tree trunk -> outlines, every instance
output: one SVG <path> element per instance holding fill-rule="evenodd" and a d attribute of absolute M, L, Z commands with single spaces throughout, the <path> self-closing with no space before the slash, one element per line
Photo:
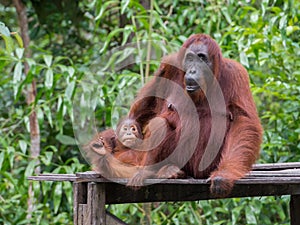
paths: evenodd
<path fill-rule="evenodd" d="M 31 143 L 30 148 L 30 155 L 32 160 L 36 160 L 37 165 L 35 169 L 35 173 L 38 174 L 40 173 L 39 160 L 37 159 L 40 154 L 40 133 L 37 115 L 35 107 L 36 93 L 36 82 L 34 79 L 31 84 L 28 85 L 26 92 L 26 100 L 27 104 L 31 107 L 31 112 L 29 117 L 30 127 L 30 139 Z M 29 48 L 30 39 L 29 35 L 28 24 L 28 20 L 26 12 L 26 7 L 21 0 L 13 0 L 14 5 L 18 16 L 19 25 L 21 29 L 21 36 L 23 40 L 24 44 L 25 54 L 25 58 L 31 58 L 31 52 Z M 28 211 L 27 218 L 30 219 L 32 215 L 34 208 L 34 194 L 32 188 L 32 183 L 29 183 L 28 195 Z M 26 76 L 29 71 L 29 66 L 25 59 L 24 64 L 24 72 Z"/>

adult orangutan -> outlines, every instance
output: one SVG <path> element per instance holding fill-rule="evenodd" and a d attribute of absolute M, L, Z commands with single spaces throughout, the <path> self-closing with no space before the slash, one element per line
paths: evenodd
<path fill-rule="evenodd" d="M 260 145 L 262 141 L 262 129 L 253 98 L 250 90 L 248 73 L 244 67 L 236 61 L 229 59 L 223 57 L 219 46 L 210 36 L 203 34 L 196 34 L 190 36 L 183 45 L 180 52 L 181 58 L 184 52 L 183 66 L 185 71 L 185 85 L 186 89 L 196 106 L 199 115 L 200 127 L 200 136 L 197 149 L 183 170 L 188 174 L 196 178 L 202 178 L 208 176 L 211 183 L 211 192 L 216 196 L 222 197 L 229 194 L 234 184 L 234 181 L 243 177 L 251 170 L 253 164 L 259 156 Z M 208 140 L 210 136 L 219 138 L 218 134 L 222 120 L 222 116 L 226 118 L 225 125 L 225 135 L 218 151 L 211 160 L 211 164 L 202 168 L 200 168 L 203 161 L 210 157 L 205 157 L 204 149 L 209 152 L 211 145 L 216 144 Z M 220 108 L 221 96 L 218 90 L 220 90 L 223 97 L 225 109 Z M 208 67 L 212 72 L 213 76 L 209 76 Z M 218 126 L 213 127 L 214 123 Z M 215 114 L 214 118 L 211 116 Z"/>
<path fill-rule="evenodd" d="M 142 186 L 144 179 L 149 178 L 148 170 L 156 173 L 158 178 L 176 178 L 185 176 L 184 172 L 180 170 L 188 161 L 196 148 L 199 134 L 199 124 L 197 111 L 192 100 L 186 92 L 184 88 L 184 71 L 180 69 L 181 63 L 178 59 L 178 54 L 173 54 L 163 58 L 160 66 L 153 79 L 144 86 L 140 91 L 136 100 L 130 109 L 128 117 L 133 120 L 137 121 L 143 129 L 144 138 L 141 151 L 147 152 L 143 167 L 128 183 L 129 186 Z"/>
<path fill-rule="evenodd" d="M 178 88 L 184 87 L 196 108 L 198 120 L 198 124 L 190 117 L 194 114 L 189 112 L 182 112 L 183 116 L 177 121 L 176 129 L 167 136 L 158 147 L 149 151 L 145 165 L 159 162 L 168 158 L 168 165 L 183 166 L 182 170 L 189 176 L 196 178 L 208 178 L 211 183 L 210 189 L 212 194 L 218 197 L 222 197 L 228 195 L 232 189 L 235 181 L 245 176 L 251 169 L 253 164 L 259 155 L 260 145 L 262 141 L 262 128 L 260 122 L 249 86 L 249 80 L 247 72 L 244 67 L 237 62 L 223 57 L 219 46 L 210 36 L 203 34 L 197 34 L 189 37 L 182 47 L 173 66 L 163 63 L 159 69 L 158 76 L 174 81 L 179 84 Z M 130 111 L 131 118 L 136 119 L 144 127 L 147 121 L 161 114 L 164 106 L 163 101 L 153 97 L 151 104 L 147 101 L 135 104 Z M 142 89 L 140 95 L 150 90 L 164 89 L 170 94 L 166 95 L 167 100 L 170 99 L 175 108 L 180 107 L 184 102 L 173 97 L 174 89 L 166 88 L 163 83 L 154 82 L 149 84 L 146 89 Z M 192 138 L 197 134 L 199 139 L 195 147 L 190 144 L 188 136 Z M 141 180 L 139 174 L 130 181 L 130 185 L 138 185 Z M 151 116 L 144 117 L 142 112 L 148 112 L 148 106 L 151 106 Z M 181 138 L 183 129 L 189 130 L 182 140 Z M 174 149 L 183 143 L 175 155 Z M 184 78 L 182 83 L 182 68 Z M 191 150 L 195 150 L 191 155 Z"/>

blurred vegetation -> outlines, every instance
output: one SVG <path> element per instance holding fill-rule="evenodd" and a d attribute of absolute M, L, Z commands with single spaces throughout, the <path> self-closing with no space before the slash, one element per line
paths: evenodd
<path fill-rule="evenodd" d="M 25 0 L 29 22 L 31 58 L 25 58 L 15 9 L 11 0 L 0 0 L 0 92 L 0 224 L 72 224 L 72 185 L 67 182 L 33 182 L 36 200 L 32 218 L 26 218 L 27 214 L 28 184 L 27 177 L 33 174 L 37 163 L 30 158 L 29 149 L 30 142 L 29 117 L 32 107 L 27 105 L 24 91 L 34 78 L 37 82 L 37 97 L 34 103 L 40 128 L 41 143 L 40 166 L 43 173 L 72 173 L 89 170 L 89 166 L 82 156 L 75 142 L 73 128 L 74 115 L 72 111 L 74 96 L 79 93 L 78 85 L 83 83 L 83 78 L 99 75 L 102 80 L 98 89 L 99 93 L 98 102 L 93 103 L 90 109 L 94 109 L 98 130 L 113 125 L 128 109 L 130 101 L 147 78 L 147 74 L 154 74 L 160 59 L 147 64 L 147 43 L 134 50 L 144 60 L 139 64 L 131 65 L 120 71 L 111 66 L 122 62 L 129 56 L 132 49 L 127 44 L 150 40 L 162 41 L 176 46 L 167 52 L 176 51 L 186 38 L 193 33 L 209 33 L 220 45 L 224 56 L 240 61 L 249 71 L 252 90 L 265 132 L 259 163 L 300 161 L 300 41 L 300 3 L 296 0 L 243 0 L 239 1 L 229 0 L 152 1 L 152 6 L 148 1 L 128 0 L 93 1 L 89 0 L 75 1 L 70 0 L 52 1 Z M 153 203 L 151 214 L 152 224 L 289 224 L 288 196 L 175 203 Z M 145 215 L 141 204 L 110 205 L 109 210 L 129 224 L 139 224 Z M 24 75 L 23 64 L 26 59 L 30 66 L 28 76 Z M 113 69 L 109 72 L 102 71 L 103 65 Z M 109 51 L 119 47 L 115 52 Z"/>

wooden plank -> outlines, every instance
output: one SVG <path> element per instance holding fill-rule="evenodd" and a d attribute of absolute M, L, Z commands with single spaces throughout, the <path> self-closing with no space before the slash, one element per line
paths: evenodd
<path fill-rule="evenodd" d="M 105 196 L 106 198 L 105 191 L 105 184 L 97 183 L 91 182 L 93 183 L 88 183 L 88 198 L 87 203 L 88 207 L 87 212 L 87 225 L 106 225 L 106 218 L 105 203 L 106 205 Z"/>
<path fill-rule="evenodd" d="M 52 177 L 46 176 L 31 176 L 33 177 L 28 177 L 28 180 L 39 181 L 47 181 L 51 182 L 56 181 L 68 181 L 75 182 L 73 181 L 82 182 L 100 182 L 104 183 L 111 182 L 115 182 L 123 184 L 126 184 L 128 181 L 128 179 L 116 178 L 109 179 L 109 180 L 105 178 L 96 178 L 98 177 L 92 178 L 93 177 L 88 178 L 84 178 L 68 177 L 69 178 L 50 176 Z M 299 171 L 291 172 L 278 172 L 272 171 L 273 173 L 270 173 L 271 171 L 268 171 L 268 173 L 262 172 L 260 172 L 250 173 L 244 180 L 248 178 L 260 178 L 264 177 L 268 180 L 268 177 L 278 177 L 278 182 L 286 182 L 284 179 L 281 181 L 281 176 L 282 178 L 289 177 L 295 177 L 295 182 L 298 182 L 298 178 L 300 177 L 300 173 Z M 178 181 L 163 180 L 159 181 L 156 179 L 147 179 L 149 180 L 145 180 L 146 184 L 157 183 L 157 182 L 161 183 L 162 181 L 168 183 L 189 183 L 193 180 L 197 180 L 201 183 L 205 183 L 205 179 L 203 180 L 199 179 L 185 179 L 185 181 Z"/>
<path fill-rule="evenodd" d="M 209 184 L 169 184 L 165 183 L 161 184 L 156 184 L 145 186 L 138 190 L 134 190 L 127 188 L 120 184 L 114 183 L 106 183 L 106 188 L 109 190 L 115 190 L 112 192 L 106 192 L 106 203 L 110 204 L 148 202 L 181 201 L 192 201 L 214 199 L 216 198 L 210 194 L 209 188 Z M 258 184 L 255 183 L 251 184 L 236 184 L 232 192 L 227 198 L 240 197 L 270 196 L 291 195 L 300 195 L 300 183 L 290 184 L 281 184 L 271 183 L 267 184 L 263 183 Z M 118 195 L 114 194 L 118 192 Z"/>
<path fill-rule="evenodd" d="M 257 164 L 253 165 L 253 170 L 274 170 L 285 169 L 289 169 L 300 168 L 300 162 L 291 162 L 289 163 L 271 163 L 261 164 Z"/>
<path fill-rule="evenodd" d="M 280 180 L 280 177 L 300 177 L 300 170 L 298 169 L 291 169 L 293 170 L 288 170 L 270 171 L 251 171 L 249 175 L 247 175 L 246 179 L 254 177 L 255 178 L 264 177 L 268 178 L 269 177 L 278 177 Z"/>
<path fill-rule="evenodd" d="M 299 225 L 300 223 L 300 195 L 291 195 L 290 204 L 290 217 L 291 223 L 289 224 L 294 225 Z"/>
<path fill-rule="evenodd" d="M 251 170 L 250 175 L 256 176 L 260 175 L 258 176 L 264 176 L 262 175 L 268 176 L 272 175 L 281 176 L 285 176 L 289 175 L 298 176 L 300 177 L 300 169 L 286 169 L 284 170 L 277 170 L 273 171 L 275 170 L 269 171 L 252 171 Z"/>
<path fill-rule="evenodd" d="M 283 183 L 298 183 L 300 179 L 299 171 L 295 171 L 295 174 L 291 173 L 280 172 L 274 173 L 269 173 L 272 171 L 268 171 L 268 173 L 263 172 L 259 173 L 258 172 L 251 174 L 247 177 L 236 182 L 246 183 L 244 182 L 255 183 L 260 183 L 263 181 L 270 182 Z M 33 176 L 28 178 L 29 180 L 40 181 L 64 181 L 89 182 L 108 183 L 113 182 L 122 184 L 126 184 L 129 179 L 115 178 L 108 179 L 95 177 L 85 178 L 67 177 L 67 178 L 59 176 L 60 177 L 50 176 Z M 207 179 L 195 179 L 170 179 L 166 180 L 160 179 L 148 179 L 144 182 L 146 185 L 159 183 L 163 182 L 167 184 L 182 184 L 186 183 L 187 184 L 192 183 L 205 184 Z M 256 181 L 253 181 L 253 178 L 257 178 Z M 291 176 L 293 178 L 287 178 Z"/>
<path fill-rule="evenodd" d="M 101 181 L 96 179 L 103 179 L 100 174 L 93 171 L 88 171 L 86 172 L 81 172 L 74 174 L 41 174 L 37 176 L 30 176 L 29 175 L 28 180 L 42 181 L 82 181 L 80 182 L 96 181 L 98 182 Z M 292 163 L 277 163 L 261 164 L 257 164 L 253 166 L 253 170 L 255 171 L 250 172 L 255 174 L 258 171 L 262 171 L 267 172 L 267 176 L 268 176 L 270 171 L 271 172 L 281 171 L 279 174 L 281 174 L 282 171 L 283 170 L 295 169 L 300 169 L 300 163 L 298 162 L 294 162 Z M 299 170 L 294 170 L 295 173 L 298 173 Z M 291 174 L 294 172 L 291 170 Z M 261 176 L 261 174 L 258 175 Z"/>
<path fill-rule="evenodd" d="M 86 204 L 87 204 L 87 184 L 85 183 L 80 183 L 74 182 L 73 185 L 73 219 L 74 225 L 81 224 L 77 221 L 79 221 L 80 215 L 79 209 L 79 205 Z"/>
<path fill-rule="evenodd" d="M 45 173 L 43 174 L 39 174 L 39 176 L 48 176 L 49 177 L 54 176 L 69 177 L 73 177 L 76 175 L 74 174 L 57 174 L 49 173 Z"/>
<path fill-rule="evenodd" d="M 85 204 L 79 204 L 78 207 L 78 220 L 76 224 L 81 225 L 86 225 L 87 223 L 86 224 L 87 220 L 86 222 L 87 209 L 87 205 Z"/>
<path fill-rule="evenodd" d="M 78 185 L 79 185 L 78 183 L 74 183 L 73 186 L 73 221 L 74 225 L 80 225 L 79 220 L 79 205 L 78 200 L 79 192 L 78 188 L 79 189 Z"/>
<path fill-rule="evenodd" d="M 76 219 L 75 217 L 75 213 L 73 218 L 74 224 L 75 225 L 83 225 L 84 223 L 83 219 L 85 214 L 84 213 L 83 207 L 87 205 L 81 204 L 79 206 L 78 204 L 76 215 Z"/>
<path fill-rule="evenodd" d="M 248 177 L 250 178 L 246 178 L 236 181 L 236 184 L 247 184 L 251 185 L 260 184 L 272 184 L 276 185 L 279 184 L 283 185 L 296 184 L 300 184 L 300 177 Z"/>
<path fill-rule="evenodd" d="M 41 174 L 37 176 L 30 176 L 27 178 L 28 180 L 41 181 L 76 181 L 76 179 L 77 179 L 75 174 Z"/>
<path fill-rule="evenodd" d="M 101 176 L 102 175 L 94 171 L 87 171 L 85 172 L 80 172 L 76 173 L 76 177 L 79 178 L 88 178 L 86 179 L 91 178 L 100 178 Z"/>
<path fill-rule="evenodd" d="M 261 184 L 265 183 L 270 184 L 270 183 L 279 184 L 295 184 L 300 183 L 300 175 L 295 177 L 284 176 L 276 177 L 270 176 L 256 177 L 250 176 L 237 181 L 235 182 L 238 184 Z M 207 179 L 196 179 L 190 178 L 192 179 L 146 179 L 144 182 L 145 185 L 164 184 L 172 184 L 177 185 L 182 184 L 197 184 L 199 185 L 204 184 L 208 184 Z M 88 179 L 88 181 L 84 179 L 83 180 L 79 179 L 78 178 L 77 182 L 86 182 L 107 183 L 115 183 L 119 184 L 126 185 L 129 179 L 113 178 L 109 180 L 104 178 L 95 178 L 93 179 Z"/>

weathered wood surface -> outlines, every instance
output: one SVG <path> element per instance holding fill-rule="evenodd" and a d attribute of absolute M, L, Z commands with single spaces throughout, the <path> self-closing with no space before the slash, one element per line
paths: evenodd
<path fill-rule="evenodd" d="M 289 169 L 293 169 L 300 168 L 300 162 L 291 162 L 289 163 L 272 163 L 260 164 L 256 164 L 253 166 L 253 170 L 274 170 Z"/>
<path fill-rule="evenodd" d="M 293 225 L 299 225 L 300 223 L 300 195 L 292 195 L 290 201 L 290 224 Z"/>
<path fill-rule="evenodd" d="M 199 200 L 216 199 L 209 193 L 209 184 L 188 184 L 172 183 L 155 184 L 143 187 L 140 190 L 134 191 L 119 184 L 113 183 L 107 183 L 106 186 L 107 190 L 114 190 L 114 192 L 106 192 L 106 200 L 107 204 L 131 203 L 140 202 L 147 202 L 180 201 L 194 201 Z M 270 184 L 237 184 L 228 198 L 235 197 L 244 197 L 267 196 L 294 195 L 300 195 L 300 184 L 276 184 L 272 183 Z M 117 197 L 115 193 L 118 193 Z"/>
<path fill-rule="evenodd" d="M 73 221 L 74 225 L 126 225 L 125 223 L 115 216 L 110 213 L 106 211 L 105 207 L 106 201 L 106 193 L 105 195 L 106 189 L 104 183 L 85 182 L 74 182 L 73 187 L 74 196 L 73 209 L 74 214 L 73 217 Z"/>
<path fill-rule="evenodd" d="M 28 180 L 41 181 L 76 181 L 77 179 L 76 174 L 41 174 L 37 176 L 30 176 L 29 175 Z"/>
<path fill-rule="evenodd" d="M 258 178 L 256 179 L 261 179 L 261 177 L 284 177 L 282 178 L 291 177 L 296 177 L 294 178 L 300 177 L 300 163 L 296 162 L 294 163 L 280 163 L 260 164 L 256 164 L 253 166 L 253 170 L 246 178 L 242 179 L 243 181 L 249 179 Z M 42 181 L 75 181 L 86 182 L 90 181 L 95 182 L 108 182 L 103 179 L 100 174 L 92 171 L 88 171 L 86 172 L 81 172 L 74 174 L 41 174 L 37 176 L 32 176 L 28 177 L 29 180 Z M 110 181 L 120 183 L 125 183 L 128 181 L 125 179 L 110 179 Z M 157 181 L 148 180 L 147 182 L 150 183 L 152 182 L 156 183 Z M 196 179 L 185 179 L 186 182 Z M 205 183 L 205 180 L 199 180 L 199 182 Z M 273 182 L 272 179 L 267 178 L 271 182 Z M 294 182 L 298 182 L 297 178 Z M 170 180 L 168 181 L 175 182 Z"/>
<path fill-rule="evenodd" d="M 91 171 L 73 174 L 44 174 L 28 177 L 29 180 L 42 181 L 69 181 L 73 182 L 74 205 L 74 225 L 90 225 L 94 224 L 113 225 L 124 225 L 125 223 L 109 213 L 105 211 L 105 204 L 134 203 L 143 202 L 188 201 L 214 199 L 209 190 L 210 183 L 205 179 L 169 179 L 165 180 L 159 179 L 148 179 L 143 183 L 146 184 L 137 191 L 125 186 L 127 179 L 106 179 L 101 177 L 101 175 Z M 253 170 L 244 178 L 236 181 L 234 188 L 229 198 L 234 197 L 275 196 L 286 195 L 291 195 L 290 206 L 291 224 L 296 225 L 300 224 L 300 163 L 279 163 L 277 164 L 259 164 L 253 166 Z"/>
<path fill-rule="evenodd" d="M 71 181 L 77 183 L 91 182 L 104 184 L 106 190 L 115 190 L 113 191 L 106 191 L 105 198 L 107 204 L 129 203 L 138 202 L 182 201 L 191 201 L 196 200 L 215 199 L 210 194 L 209 189 L 210 183 L 205 179 L 168 179 L 164 180 L 158 179 L 148 179 L 143 183 L 146 185 L 137 190 L 133 190 L 125 186 L 128 180 L 126 179 L 109 179 L 102 178 L 100 174 L 91 171 L 74 174 L 42 174 L 38 176 L 29 177 L 30 180 L 47 181 Z M 277 164 L 262 164 L 254 165 L 254 170 L 247 176 L 240 180 L 236 181 L 234 189 L 229 197 L 245 197 L 262 196 L 285 195 L 300 195 L 300 163 L 281 163 Z M 87 192 L 87 187 L 81 187 L 79 191 L 78 188 L 74 188 L 74 198 L 78 198 L 76 192 Z M 84 203 L 82 199 L 78 199 L 79 204 Z"/>

